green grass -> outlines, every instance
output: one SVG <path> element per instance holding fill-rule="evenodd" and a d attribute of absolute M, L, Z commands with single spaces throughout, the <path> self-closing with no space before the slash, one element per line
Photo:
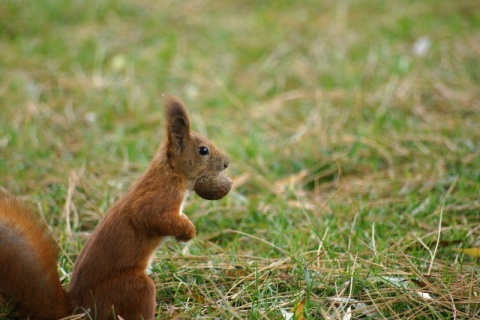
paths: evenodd
<path fill-rule="evenodd" d="M 65 285 L 79 249 L 102 216 L 147 166 L 162 137 L 161 93 L 180 95 L 188 106 L 195 130 L 207 135 L 231 157 L 228 173 L 237 183 L 227 198 L 211 203 L 192 194 L 185 212 L 196 223 L 198 236 L 186 245 L 170 243 L 159 250 L 151 275 L 157 284 L 158 319 L 283 319 L 282 312 L 303 306 L 304 319 L 341 318 L 350 306 L 353 317 L 404 319 L 463 319 L 480 317 L 478 259 L 463 254 L 457 249 L 479 247 L 480 191 L 480 5 L 475 0 L 455 1 L 242 1 L 237 3 L 221 1 L 156 2 L 152 1 L 31 1 L 26 3 L 1 0 L 0 6 L 0 186 L 39 205 L 62 249 L 59 264 Z M 414 44 L 424 37 L 431 45 L 423 55 L 414 54 Z"/>

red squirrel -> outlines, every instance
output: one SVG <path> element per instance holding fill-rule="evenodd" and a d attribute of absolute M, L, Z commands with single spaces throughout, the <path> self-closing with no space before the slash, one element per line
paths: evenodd
<path fill-rule="evenodd" d="M 181 100 L 172 96 L 165 96 L 165 138 L 146 171 L 133 185 L 123 197 L 111 207 L 87 241 L 76 260 L 66 292 L 61 286 L 57 273 L 56 259 L 57 253 L 47 228 L 35 220 L 30 211 L 18 201 L 9 197 L 0 199 L 0 294 L 16 306 L 20 317 L 35 319 L 56 319 L 67 316 L 75 312 L 89 311 L 94 319 L 114 319 L 115 315 L 127 320 L 136 319 L 154 319 L 156 306 L 154 281 L 145 274 L 155 251 L 166 237 L 174 237 L 178 241 L 188 241 L 196 235 L 196 227 L 182 212 L 184 200 L 188 190 L 193 190 L 197 179 L 203 176 L 219 173 L 229 166 L 229 158 L 205 137 L 191 130 L 189 116 Z"/>

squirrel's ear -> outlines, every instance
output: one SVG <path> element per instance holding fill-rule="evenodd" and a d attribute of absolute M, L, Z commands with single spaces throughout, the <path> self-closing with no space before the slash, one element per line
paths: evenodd
<path fill-rule="evenodd" d="M 190 132 L 190 124 L 189 117 L 183 102 L 179 99 L 173 96 L 165 96 L 165 108 L 166 130 L 166 134 L 168 141 L 168 145 L 174 149 L 178 154 L 185 148 L 187 140 L 189 136 Z"/>

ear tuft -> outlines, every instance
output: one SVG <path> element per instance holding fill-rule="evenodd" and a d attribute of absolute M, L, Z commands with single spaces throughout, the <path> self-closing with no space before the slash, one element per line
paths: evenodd
<path fill-rule="evenodd" d="M 188 114 L 186 109 L 182 101 L 178 98 L 170 95 L 165 95 L 165 105 L 164 114 L 166 121 L 166 135 L 168 139 L 168 143 L 169 147 L 173 147 L 176 153 L 180 153 L 184 148 L 190 132 L 190 122 Z"/>

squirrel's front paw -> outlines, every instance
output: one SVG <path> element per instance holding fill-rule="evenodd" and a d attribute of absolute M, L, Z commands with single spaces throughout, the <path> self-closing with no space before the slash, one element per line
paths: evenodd
<path fill-rule="evenodd" d="M 195 237 L 196 233 L 196 229 L 192 222 L 187 229 L 181 234 L 176 236 L 175 239 L 180 242 L 185 242 L 190 240 Z"/>

